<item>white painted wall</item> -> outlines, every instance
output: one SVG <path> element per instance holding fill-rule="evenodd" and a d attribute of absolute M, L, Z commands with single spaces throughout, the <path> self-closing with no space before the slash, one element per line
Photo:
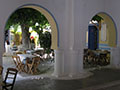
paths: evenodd
<path fill-rule="evenodd" d="M 79 76 L 79 74 L 84 72 L 83 67 L 83 50 L 85 47 L 85 38 L 86 33 L 85 33 L 88 29 L 88 23 L 91 18 L 95 15 L 100 12 L 108 12 L 115 20 L 116 23 L 117 21 L 117 28 L 120 28 L 120 24 L 119 26 L 120 20 L 119 21 L 120 15 L 120 10 L 118 9 L 120 2 L 119 0 L 0 0 L 0 31 L 1 35 L 0 44 L 0 62 L 4 44 L 3 42 L 4 36 L 3 31 L 4 33 L 4 27 L 6 22 L 8 18 L 14 10 L 15 10 L 20 6 L 27 4 L 35 4 L 40 5 L 48 9 L 54 16 L 57 22 L 59 29 L 59 46 L 58 50 L 54 51 L 56 52 L 55 69 L 54 75 L 59 76 L 65 76 L 63 75 L 69 76 L 76 77 L 74 76 Z"/>
<path fill-rule="evenodd" d="M 120 0 L 106 0 L 106 2 L 107 2 L 105 6 L 106 10 L 106 11 L 113 19 L 116 25 L 117 31 L 117 47 L 112 49 L 111 52 L 112 50 L 111 61 L 112 61 L 111 66 L 116 68 L 120 68 L 120 11 L 119 7 L 120 3 Z"/>
<path fill-rule="evenodd" d="M 118 41 L 116 42 L 118 43 L 117 46 L 120 47 L 120 29 L 119 31 L 120 25 L 119 26 L 120 22 L 120 11 L 119 7 L 120 3 L 120 0 L 113 0 L 115 1 L 111 0 L 107 0 L 108 3 L 106 3 L 106 7 L 104 8 L 106 8 L 106 12 L 112 17 L 115 22 L 117 30 L 118 37 L 117 38 Z"/>
<path fill-rule="evenodd" d="M 64 67 L 62 72 L 66 75 L 74 77 L 74 76 L 79 75 L 79 74 L 84 72 L 83 67 L 83 50 L 85 47 L 85 38 L 86 33 L 85 33 L 88 29 L 88 23 L 91 18 L 99 12 L 104 12 L 105 8 L 104 7 L 105 2 L 104 2 L 101 0 L 66 0 L 66 14 L 65 22 L 66 20 L 65 26 L 66 30 L 65 32 L 65 36 L 66 36 L 64 41 L 68 43 L 65 43 L 64 48 L 62 48 L 61 53 L 63 50 L 63 59 L 64 59 L 62 63 L 63 67 Z"/>

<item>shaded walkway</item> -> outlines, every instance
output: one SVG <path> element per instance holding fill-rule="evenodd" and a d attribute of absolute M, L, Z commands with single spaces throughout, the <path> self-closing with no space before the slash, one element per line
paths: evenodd
<path fill-rule="evenodd" d="M 111 82 L 120 81 L 120 70 L 118 69 L 111 69 L 105 68 L 107 69 L 103 68 L 105 69 L 91 71 L 95 74 L 94 75 L 87 78 L 76 80 L 56 80 L 48 78 L 38 78 L 40 79 L 35 78 L 33 79 L 19 80 L 16 82 L 14 90 L 79 90 L 90 87 L 94 87 L 98 85 L 106 85 L 106 84 Z M 102 90 L 104 89 L 100 89 L 98 90 Z M 93 88 L 92 90 L 94 90 Z M 119 84 L 120 86 L 120 83 Z"/>

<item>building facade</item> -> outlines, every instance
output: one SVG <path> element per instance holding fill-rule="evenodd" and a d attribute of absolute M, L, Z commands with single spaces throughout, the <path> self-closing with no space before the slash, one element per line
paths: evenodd
<path fill-rule="evenodd" d="M 52 32 L 52 47 L 55 51 L 55 60 L 54 73 L 53 75 L 57 77 L 72 77 L 72 78 L 76 77 L 80 77 L 88 75 L 88 71 L 87 73 L 83 68 L 83 51 L 86 47 L 86 32 L 88 29 L 89 22 L 94 15 L 102 13 L 104 18 L 109 17 L 112 22 L 114 26 L 114 28 L 110 27 L 109 36 L 109 42 L 111 50 L 111 62 L 110 66 L 119 68 L 120 62 L 119 57 L 120 59 L 120 38 L 119 40 L 120 34 L 120 29 L 119 31 L 120 25 L 120 11 L 119 7 L 120 1 L 118 0 L 28 0 L 1 0 L 0 3 L 0 32 L 1 36 L 0 41 L 0 62 L 2 65 L 2 56 L 4 52 L 4 28 L 8 19 L 13 12 L 19 8 L 23 8 L 28 7 L 33 8 L 39 11 L 45 15 L 51 25 L 53 31 Z M 110 23 L 108 27 L 112 25 Z"/>

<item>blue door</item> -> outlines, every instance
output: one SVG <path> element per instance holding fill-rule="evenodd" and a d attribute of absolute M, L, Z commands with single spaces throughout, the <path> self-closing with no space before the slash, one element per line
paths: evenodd
<path fill-rule="evenodd" d="M 89 25 L 88 30 L 88 49 L 94 50 L 98 49 L 99 41 L 99 32 L 97 28 L 93 25 Z"/>

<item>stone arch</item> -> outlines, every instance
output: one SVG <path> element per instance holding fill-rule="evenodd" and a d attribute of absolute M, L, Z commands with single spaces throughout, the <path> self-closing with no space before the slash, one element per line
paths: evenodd
<path fill-rule="evenodd" d="M 108 14 L 104 12 L 101 12 L 97 14 L 102 17 L 103 17 L 103 18 L 106 22 L 108 24 L 108 28 L 107 26 L 109 33 L 108 31 L 109 37 L 109 41 L 108 45 L 111 47 L 116 47 L 117 45 L 117 30 L 116 25 L 112 17 Z"/>
<path fill-rule="evenodd" d="M 96 15 L 97 15 L 103 18 L 103 21 L 102 19 L 101 24 L 104 25 L 105 23 L 106 28 L 104 29 L 100 29 L 100 28 L 95 29 L 95 31 L 94 28 L 91 29 L 88 28 L 87 32 L 86 36 L 87 34 L 86 39 L 86 46 L 88 46 L 88 47 L 90 49 L 96 50 L 96 45 L 95 47 L 94 44 L 95 45 L 93 42 L 97 43 L 98 46 L 97 47 L 97 49 L 102 49 L 101 52 L 102 50 L 105 51 L 103 50 L 107 51 L 107 49 L 109 53 L 108 55 L 110 56 L 109 59 L 110 62 L 107 64 L 105 65 L 110 65 L 114 63 L 115 62 L 117 61 L 112 61 L 112 58 L 110 57 L 114 57 L 114 56 L 113 52 L 117 51 L 113 49 L 117 47 L 117 37 L 118 39 L 117 34 L 117 28 L 115 23 L 112 17 L 108 14 L 104 12 L 100 12 L 96 14 L 92 14 L 92 18 L 91 16 L 89 20 L 90 20 Z M 89 39 L 90 41 L 94 40 L 96 40 L 96 37 L 97 36 L 97 40 L 98 41 L 93 41 L 92 44 L 91 46 L 94 46 L 94 48 L 89 46 L 91 43 L 88 44 L 88 39 L 90 37 L 90 33 L 88 31 L 89 30 L 91 30 L 91 32 L 93 32 L 92 29 L 93 29 L 95 32 L 96 29 L 97 30 L 98 33 L 97 34 L 97 35 L 96 34 L 96 33 L 91 35 L 94 35 L 95 38 Z M 105 35 L 100 33 L 105 33 L 104 32 L 106 33 L 105 37 L 107 38 L 103 40 L 105 41 L 103 41 L 101 37 Z M 96 26 L 94 24 L 89 22 L 89 26 L 91 26 L 89 27 L 94 26 L 94 27 Z M 97 23 L 96 25 L 99 24 L 100 26 L 100 23 Z M 89 37 L 88 37 L 88 33 L 89 33 Z M 103 30 L 103 32 L 101 31 Z"/>
<path fill-rule="evenodd" d="M 117 28 L 115 23 L 112 17 L 107 13 L 103 12 L 100 12 L 93 15 L 98 15 L 102 17 L 106 23 L 107 25 L 108 33 L 107 31 L 108 35 L 107 33 L 107 38 L 109 39 L 108 44 L 109 47 L 116 47 L 117 45 Z M 92 15 L 91 19 L 93 17 Z"/>
<path fill-rule="evenodd" d="M 17 8 L 16 10 L 20 8 L 32 8 L 42 13 L 47 19 L 51 26 L 51 31 L 52 29 L 51 34 L 52 34 L 51 37 L 52 35 L 52 39 L 51 42 L 52 40 L 51 47 L 52 49 L 56 50 L 59 46 L 59 30 L 58 25 L 55 18 L 51 12 L 47 9 L 40 5 L 34 4 L 26 4 L 28 5 L 23 5 Z M 14 13 L 14 12 L 13 11 L 13 13 Z"/>

